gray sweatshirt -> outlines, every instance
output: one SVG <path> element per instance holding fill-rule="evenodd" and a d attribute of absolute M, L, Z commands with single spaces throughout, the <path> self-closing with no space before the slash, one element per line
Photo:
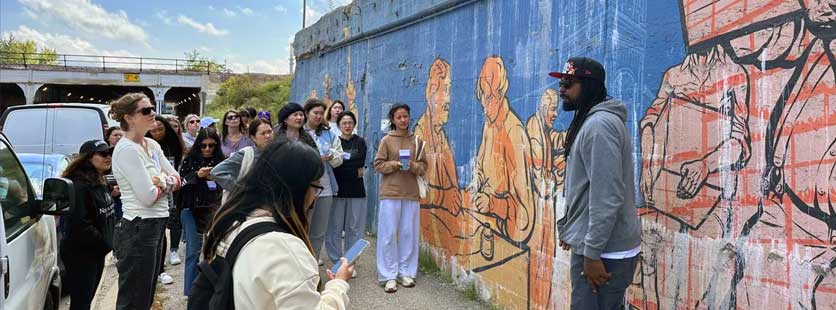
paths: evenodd
<path fill-rule="evenodd" d="M 565 185 L 566 215 L 558 221 L 557 227 L 560 239 L 569 244 L 573 253 L 592 259 L 599 259 L 602 253 L 619 252 L 633 249 L 641 245 L 641 227 L 634 201 L 634 167 L 632 157 L 632 145 L 630 135 L 625 123 L 627 117 L 625 104 L 617 100 L 610 99 L 597 105 L 591 109 L 575 140 L 567 160 Z"/>
<path fill-rule="evenodd" d="M 217 165 L 211 170 L 211 174 L 216 182 L 224 189 L 228 191 L 231 191 L 237 183 L 244 157 L 243 150 L 239 150 L 231 154 L 229 158 Z M 253 164 L 249 167 L 253 167 L 261 155 L 262 151 L 256 147 L 253 146 L 254 151 Z"/>

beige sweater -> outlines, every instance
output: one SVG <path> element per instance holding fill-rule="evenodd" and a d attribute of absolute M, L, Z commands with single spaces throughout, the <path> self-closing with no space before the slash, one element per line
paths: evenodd
<path fill-rule="evenodd" d="M 382 140 L 374 160 L 374 170 L 382 174 L 379 199 L 395 199 L 419 201 L 420 200 L 417 177 L 425 174 L 427 166 L 426 156 L 422 154 L 420 159 L 416 160 L 415 136 L 412 132 L 404 136 L 394 131 L 390 131 Z M 411 158 L 413 164 L 405 171 L 400 169 L 400 162 L 399 153 L 401 149 L 409 149 Z"/>
<path fill-rule="evenodd" d="M 302 240 L 290 234 L 278 232 L 270 232 L 254 238 L 243 247 L 233 268 L 234 303 L 237 309 L 347 309 L 349 304 L 348 291 L 350 287 L 346 281 L 337 279 L 328 281 L 322 293 L 317 292 L 317 285 L 320 281 L 317 261 L 311 254 Z M 251 217 L 219 244 L 218 254 L 225 255 L 235 236 L 247 226 L 264 221 L 274 221 L 270 216 L 265 217 Z"/>

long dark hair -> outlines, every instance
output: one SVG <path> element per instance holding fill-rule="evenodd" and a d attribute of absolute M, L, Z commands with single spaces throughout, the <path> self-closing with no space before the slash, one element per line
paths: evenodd
<path fill-rule="evenodd" d="M 575 139 L 583 123 L 586 119 L 590 111 L 593 107 L 607 99 L 607 90 L 605 86 L 604 81 L 600 81 L 595 79 L 581 78 L 582 95 L 581 102 L 578 109 L 575 113 L 567 133 L 566 139 L 564 142 L 565 155 L 568 156 Z"/>
<path fill-rule="evenodd" d="M 220 142 L 226 142 L 228 137 L 229 131 L 227 124 L 227 116 L 232 113 L 233 113 L 239 117 L 239 133 L 244 134 L 246 130 L 244 122 L 241 119 L 241 115 L 236 111 L 232 110 L 228 110 L 223 116 L 223 119 L 221 120 L 222 124 L 221 132 L 222 134 L 222 141 Z"/>
<path fill-rule="evenodd" d="M 81 180 L 82 181 L 87 182 L 95 186 L 102 186 L 106 184 L 104 178 L 93 165 L 90 160 L 96 152 L 89 152 L 81 155 L 73 160 L 67 167 L 62 174 L 62 177 L 77 181 Z"/>
<path fill-rule="evenodd" d="M 183 141 L 181 136 L 177 134 L 171 126 L 167 119 L 159 115 L 155 115 L 155 121 L 163 123 L 165 133 L 162 141 L 156 141 L 160 144 L 165 156 L 173 156 L 175 161 L 174 165 L 177 170 L 183 157 L 184 149 Z M 146 137 L 154 139 L 150 131 L 146 135 Z"/>
<path fill-rule="evenodd" d="M 254 211 L 258 209 L 269 211 L 275 221 L 282 227 L 283 231 L 299 238 L 307 245 L 309 252 L 313 253 L 308 233 L 308 225 L 304 210 L 308 207 L 304 205 L 305 196 L 312 182 L 319 179 L 324 174 L 324 167 L 318 152 L 306 144 L 283 139 L 269 145 L 254 164 L 259 169 L 251 169 L 232 191 L 226 203 L 218 210 L 206 235 L 206 241 L 203 251 L 204 258 L 210 261 L 217 253 L 218 245 Z"/>
<path fill-rule="evenodd" d="M 307 100 L 303 108 L 306 115 L 313 109 L 317 107 L 322 107 L 324 111 L 328 109 L 327 105 L 321 100 L 316 98 L 312 98 Z M 324 131 L 330 130 L 329 124 L 328 124 L 330 120 L 324 119 L 318 126 L 315 130 L 316 135 L 319 136 Z"/>
<path fill-rule="evenodd" d="M 343 107 L 343 111 L 347 111 L 345 104 L 340 100 L 334 100 L 331 104 L 331 106 L 327 108 L 325 115 L 326 122 L 330 122 L 333 117 L 337 117 L 339 115 L 333 115 L 332 112 L 333 107 L 338 104 L 342 106 Z M 338 121 L 339 120 L 335 121 L 338 122 Z"/>
<path fill-rule="evenodd" d="M 398 103 L 393 105 L 390 109 L 388 113 L 388 118 L 390 123 L 389 128 L 392 132 L 393 131 L 397 130 L 394 119 L 395 114 L 399 109 L 403 109 L 409 114 L 411 111 L 410 107 L 406 104 L 402 103 Z"/>
<path fill-rule="evenodd" d="M 205 139 L 211 139 L 215 140 L 216 144 L 213 155 L 211 161 L 216 163 L 224 160 L 224 155 L 222 151 L 220 138 L 216 130 L 212 128 L 201 128 L 199 131 L 194 143 L 187 156 L 192 160 L 198 162 L 204 160 L 202 153 L 202 147 L 201 145 Z"/>
<path fill-rule="evenodd" d="M 122 130 L 120 126 L 112 126 L 107 129 L 105 133 L 105 140 L 103 140 L 109 144 L 110 144 L 110 137 L 114 131 L 118 130 Z M 112 146 L 116 146 L 114 145 L 109 145 Z"/>

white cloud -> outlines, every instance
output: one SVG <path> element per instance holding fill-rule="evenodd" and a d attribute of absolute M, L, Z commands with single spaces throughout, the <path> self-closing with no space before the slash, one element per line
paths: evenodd
<path fill-rule="evenodd" d="M 99 35 L 107 38 L 133 41 L 142 43 L 147 46 L 148 35 L 143 28 L 130 21 L 126 12 L 121 10 L 117 12 L 109 12 L 102 7 L 93 3 L 89 0 L 18 0 L 28 12 L 27 15 L 35 14 L 40 19 L 53 18 L 73 29 L 93 35 Z"/>
<path fill-rule="evenodd" d="M 205 33 L 214 36 L 223 36 L 229 33 L 228 31 L 223 29 L 218 29 L 211 23 L 207 23 L 203 24 L 196 21 L 184 15 L 180 15 L 176 21 L 181 24 L 192 28 L 202 33 Z"/>
<path fill-rule="evenodd" d="M 304 12 L 306 19 L 305 23 L 307 27 L 313 24 L 320 19 L 323 15 L 323 14 L 318 11 L 314 9 L 310 6 L 306 6 L 307 9 Z"/>
<path fill-rule="evenodd" d="M 224 8 L 223 11 L 227 16 L 232 17 L 238 16 L 236 15 L 238 14 L 234 11 L 230 10 L 226 8 Z"/>
<path fill-rule="evenodd" d="M 174 24 L 173 19 L 173 18 L 169 16 L 166 10 L 156 11 L 156 17 L 164 22 L 165 24 L 172 25 Z"/>
<path fill-rule="evenodd" d="M 278 74 L 288 74 L 289 68 L 288 60 L 286 59 L 266 60 L 260 59 L 249 63 L 233 62 L 229 62 L 228 65 L 229 69 L 236 73 L 255 73 Z"/>
<path fill-rule="evenodd" d="M 237 8 L 241 13 L 245 15 L 251 16 L 255 13 L 254 12 L 252 9 L 245 7 L 241 8 L 243 7 L 238 6 Z"/>
<path fill-rule="evenodd" d="M 211 5 L 209 5 L 208 8 L 210 11 L 214 11 L 215 9 L 215 7 Z"/>
<path fill-rule="evenodd" d="M 276 5 L 275 7 L 274 5 L 274 10 L 280 13 L 287 13 L 287 8 L 281 5 Z"/>
<path fill-rule="evenodd" d="M 139 57 L 135 54 L 124 50 L 105 50 L 97 48 L 91 43 L 80 38 L 59 34 L 43 33 L 28 27 L 24 25 L 20 25 L 17 31 L 5 32 L 1 36 L 6 37 L 12 35 L 19 40 L 32 40 L 39 46 L 55 49 L 57 53 L 62 54 L 90 55 L 107 56 L 120 56 Z"/>

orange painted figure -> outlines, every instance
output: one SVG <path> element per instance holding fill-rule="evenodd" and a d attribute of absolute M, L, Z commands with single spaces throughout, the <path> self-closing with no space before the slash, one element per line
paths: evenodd
<path fill-rule="evenodd" d="M 531 147 L 529 164 L 533 185 L 535 206 L 537 209 L 533 236 L 528 243 L 531 253 L 529 272 L 529 282 L 531 305 L 544 308 L 550 306 L 552 276 L 555 253 L 555 195 L 560 193 L 558 183 L 562 184 L 562 173 L 563 167 L 558 167 L 554 164 L 561 164 L 565 158 L 562 154 L 562 140 L 563 132 L 559 133 L 552 128 L 557 115 L 558 93 L 555 89 L 550 88 L 545 91 L 540 99 L 537 112 L 528 119 L 526 126 Z M 559 177 L 557 169 L 562 170 Z"/>
<path fill-rule="evenodd" d="M 527 153 L 530 149 L 526 130 L 519 118 L 511 109 L 506 96 L 509 85 L 506 68 L 502 59 L 497 56 L 491 56 L 484 61 L 479 77 L 476 94 L 483 106 L 486 116 L 476 160 L 475 171 L 476 192 L 474 194 L 474 206 L 478 213 L 494 219 L 495 223 L 482 222 L 483 225 L 488 225 L 499 234 L 521 245 L 529 239 L 533 231 L 535 215 L 529 169 L 526 162 Z"/>
<path fill-rule="evenodd" d="M 354 84 L 351 78 L 351 59 L 349 56 L 347 59 L 347 68 L 346 87 L 345 91 L 347 103 L 348 105 L 347 109 L 353 113 L 358 117 L 358 123 L 361 117 L 359 113 L 357 108 L 355 98 L 356 100 L 356 92 Z"/>

